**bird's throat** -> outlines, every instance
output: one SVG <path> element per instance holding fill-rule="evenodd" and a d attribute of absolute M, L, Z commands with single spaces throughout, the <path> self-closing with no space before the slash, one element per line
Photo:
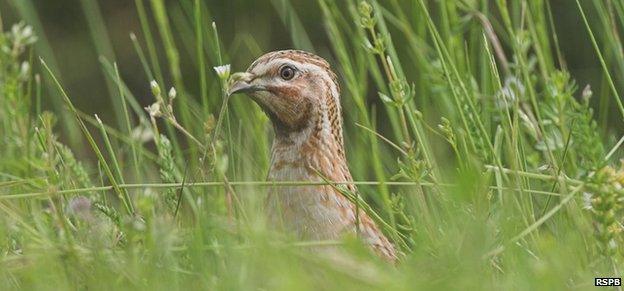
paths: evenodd
<path fill-rule="evenodd" d="M 320 181 L 327 179 L 334 181 L 343 181 L 350 180 L 342 143 L 334 136 L 342 131 L 333 130 L 320 123 L 313 126 L 309 126 L 298 132 L 282 133 L 277 133 L 272 148 L 271 166 L 269 173 L 269 179 L 279 181 Z"/>

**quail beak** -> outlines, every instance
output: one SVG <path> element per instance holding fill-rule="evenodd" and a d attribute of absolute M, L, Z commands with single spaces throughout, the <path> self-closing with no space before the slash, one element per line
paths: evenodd
<path fill-rule="evenodd" d="M 228 95 L 232 95 L 238 93 L 247 93 L 264 90 L 264 87 L 260 85 L 252 84 L 252 82 L 256 77 L 255 75 L 247 72 L 239 72 L 233 74 L 230 79 L 228 87 Z"/>

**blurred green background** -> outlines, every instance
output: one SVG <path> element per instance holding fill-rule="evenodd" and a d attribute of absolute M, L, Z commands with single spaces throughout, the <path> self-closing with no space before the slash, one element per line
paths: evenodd
<path fill-rule="evenodd" d="M 37 31 L 37 35 L 46 37 L 57 61 L 64 84 L 78 107 L 89 113 L 98 113 L 107 119 L 107 113 L 112 109 L 103 74 L 98 61 L 98 52 L 90 33 L 88 23 L 80 1 L 30 1 L 39 15 L 44 32 Z M 203 17 L 213 20 L 217 24 L 221 39 L 233 66 L 233 70 L 242 70 L 261 53 L 276 49 L 293 47 L 287 28 L 286 20 L 282 20 L 276 10 L 281 1 L 203 1 L 209 14 Z M 117 61 L 122 78 L 145 106 L 150 103 L 149 82 L 146 78 L 129 36 L 132 31 L 144 42 L 134 1 L 123 0 L 97 1 L 113 50 L 105 57 Z M 327 40 L 319 21 L 320 12 L 317 4 L 313 1 L 300 1 L 295 8 L 306 17 L 301 18 L 316 48 L 325 48 Z M 197 64 L 193 62 L 194 52 L 186 51 L 178 44 L 185 83 L 191 92 L 198 87 Z M 0 2 L 3 20 L 6 25 L 25 19 L 18 8 L 28 6 L 27 1 L 9 1 Z M 192 21 L 192 15 L 174 18 L 188 12 L 178 1 L 165 1 L 169 12 L 173 19 L 182 19 Z M 181 34 L 188 33 L 193 23 L 171 22 L 177 42 L 183 41 Z M 211 78 L 217 78 L 212 72 L 212 66 L 218 65 L 208 61 Z M 153 30 L 156 42 L 160 42 L 159 34 Z M 150 5 L 146 2 L 149 16 L 151 14 Z M 160 49 L 160 56 L 164 59 L 164 52 Z M 163 70 L 167 79 L 167 70 Z M 324 55 L 329 56 L 325 50 Z"/>
<path fill-rule="evenodd" d="M 243 70 L 257 57 L 264 52 L 286 48 L 311 49 L 310 47 L 297 47 L 293 42 L 290 32 L 293 25 L 303 25 L 316 52 L 331 61 L 332 57 L 319 6 L 316 1 L 250 0 L 239 0 L 229 1 L 209 0 L 203 1 L 208 13 L 204 18 L 213 20 L 218 26 L 222 43 L 234 71 Z M 37 1 L 5 0 L 0 3 L 4 25 L 30 18 L 34 15 L 22 14 L 29 2 L 33 4 L 41 22 L 42 32 L 37 31 L 38 35 L 47 37 L 65 86 L 77 106 L 88 113 L 97 113 L 106 120 L 110 121 L 111 102 L 98 58 L 98 51 L 92 38 L 82 4 L 87 1 L 71 0 Z M 144 106 L 152 101 L 147 80 L 128 34 L 134 32 L 142 43 L 141 28 L 134 1 L 124 0 L 97 1 L 112 49 L 106 56 L 118 62 L 121 76 Z M 568 69 L 581 88 L 589 83 L 597 96 L 606 88 L 601 83 L 602 75 L 600 66 L 575 4 L 569 0 L 551 0 L 551 4 L 554 22 L 562 53 Z M 184 19 L 190 22 L 177 21 L 171 22 L 177 42 L 191 41 L 181 36 L 192 32 L 192 12 L 182 3 L 192 1 L 165 1 L 171 19 Z M 179 45 L 183 77 L 189 91 L 197 93 L 198 79 L 194 52 L 185 50 Z M 599 18 L 593 17 L 592 1 L 582 0 L 593 26 L 598 24 Z M 291 3 L 298 15 L 280 14 Z M 404 1 L 408 10 L 416 9 L 416 2 Z M 375 90 L 370 90 L 370 102 L 377 100 Z M 501 24 L 492 19 L 495 30 L 502 30 Z M 394 33 L 396 42 L 402 42 L 401 33 Z M 404 66 L 407 73 L 417 73 L 410 66 Z M 154 37 L 159 43 L 159 34 L 154 30 Z M 438 1 L 430 1 L 434 10 Z M 159 50 L 164 63 L 164 52 Z M 150 15 L 150 5 L 145 5 Z M 210 66 L 216 65 L 207 60 Z M 504 47 L 508 53 L 510 47 Z M 163 70 L 166 76 L 169 70 Z"/>

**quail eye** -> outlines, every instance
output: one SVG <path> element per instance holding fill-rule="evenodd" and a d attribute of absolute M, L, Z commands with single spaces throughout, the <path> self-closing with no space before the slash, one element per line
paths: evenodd
<path fill-rule="evenodd" d="M 284 66 L 284 67 L 280 69 L 280 77 L 285 80 L 290 80 L 294 77 L 295 73 L 295 69 L 289 66 Z"/>

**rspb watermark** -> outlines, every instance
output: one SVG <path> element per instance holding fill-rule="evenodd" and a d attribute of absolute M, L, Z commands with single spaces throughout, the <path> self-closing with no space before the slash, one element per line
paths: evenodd
<path fill-rule="evenodd" d="M 622 279 L 620 278 L 595 278 L 595 286 L 622 286 Z"/>

